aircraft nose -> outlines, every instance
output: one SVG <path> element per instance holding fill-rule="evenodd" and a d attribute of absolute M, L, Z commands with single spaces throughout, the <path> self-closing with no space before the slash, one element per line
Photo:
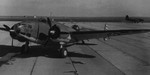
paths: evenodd
<path fill-rule="evenodd" d="M 16 24 L 11 28 L 10 33 L 15 36 L 20 33 L 25 33 L 24 28 L 24 26 L 20 24 Z"/>
<path fill-rule="evenodd" d="M 18 41 L 23 42 L 25 41 L 25 39 L 17 35 L 20 33 L 22 34 L 26 32 L 23 32 L 24 27 L 25 26 L 20 24 L 16 24 L 13 26 L 12 27 L 10 31 L 10 35 L 13 39 L 17 39 Z"/>
<path fill-rule="evenodd" d="M 20 32 L 22 29 L 22 25 L 18 25 L 20 26 L 17 26 L 16 32 L 19 33 L 20 33 Z"/>
<path fill-rule="evenodd" d="M 25 33 L 24 26 L 25 25 L 18 25 L 16 28 L 16 33 Z"/>

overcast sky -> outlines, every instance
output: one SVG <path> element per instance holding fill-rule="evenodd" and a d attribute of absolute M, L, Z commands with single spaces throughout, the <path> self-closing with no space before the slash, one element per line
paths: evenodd
<path fill-rule="evenodd" d="M 47 16 L 52 12 L 54 16 L 95 16 L 124 16 L 127 14 L 133 16 L 146 16 L 150 17 L 150 0 L 1 0 L 0 5 L 0 15 L 6 15 L 17 16 L 15 15 L 22 16 L 27 15 L 34 16 L 32 15 L 41 16 Z"/>

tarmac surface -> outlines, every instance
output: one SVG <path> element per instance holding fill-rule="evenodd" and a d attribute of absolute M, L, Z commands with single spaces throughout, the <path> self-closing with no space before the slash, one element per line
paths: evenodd
<path fill-rule="evenodd" d="M 149 75 L 150 73 L 150 33 L 135 34 L 131 35 L 127 35 L 111 37 L 106 41 L 102 40 L 104 38 L 87 40 L 84 42 L 92 44 L 90 45 L 75 45 L 67 48 L 69 52 L 68 51 L 69 54 L 67 58 L 62 58 L 58 57 L 58 55 L 54 47 L 45 47 L 37 45 L 33 43 L 30 44 L 30 49 L 29 54 L 25 54 L 21 55 L 19 51 L 20 47 L 20 46 L 24 44 L 17 41 L 18 40 L 13 40 L 13 47 L 12 44 L 12 40 L 8 32 L 2 31 L 0 31 L 0 75 Z M 134 29 L 145 28 L 150 29 L 150 27 L 149 23 L 134 23 L 136 24 L 128 23 L 78 23 L 79 26 L 95 29 L 99 30 L 103 30 L 105 24 L 109 25 L 108 26 L 108 29 Z M 17 22 L 1 22 L 0 24 L 7 24 L 11 26 Z M 72 25 L 69 23 L 65 23 L 69 26 Z"/>

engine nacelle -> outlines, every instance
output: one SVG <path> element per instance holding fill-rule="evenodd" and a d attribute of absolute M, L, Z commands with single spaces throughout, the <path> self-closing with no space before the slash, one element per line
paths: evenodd
<path fill-rule="evenodd" d="M 56 25 L 52 26 L 49 30 L 49 34 L 48 32 L 50 38 L 55 39 L 57 39 L 60 35 L 60 28 L 57 26 Z"/>
<path fill-rule="evenodd" d="M 78 25 L 73 25 L 72 28 L 77 31 L 80 31 L 80 29 Z"/>
<path fill-rule="evenodd" d="M 11 29 L 16 31 L 12 32 L 10 32 L 10 36 L 14 39 L 16 39 L 21 42 L 25 42 L 26 40 L 26 39 L 17 35 L 19 32 L 20 34 L 20 30 L 17 30 L 15 26 L 12 26 Z"/>

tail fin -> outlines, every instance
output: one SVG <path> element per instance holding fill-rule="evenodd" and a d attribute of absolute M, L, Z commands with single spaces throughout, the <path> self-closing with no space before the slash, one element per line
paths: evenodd
<path fill-rule="evenodd" d="M 129 16 L 127 14 L 125 18 L 127 21 L 129 18 Z"/>

